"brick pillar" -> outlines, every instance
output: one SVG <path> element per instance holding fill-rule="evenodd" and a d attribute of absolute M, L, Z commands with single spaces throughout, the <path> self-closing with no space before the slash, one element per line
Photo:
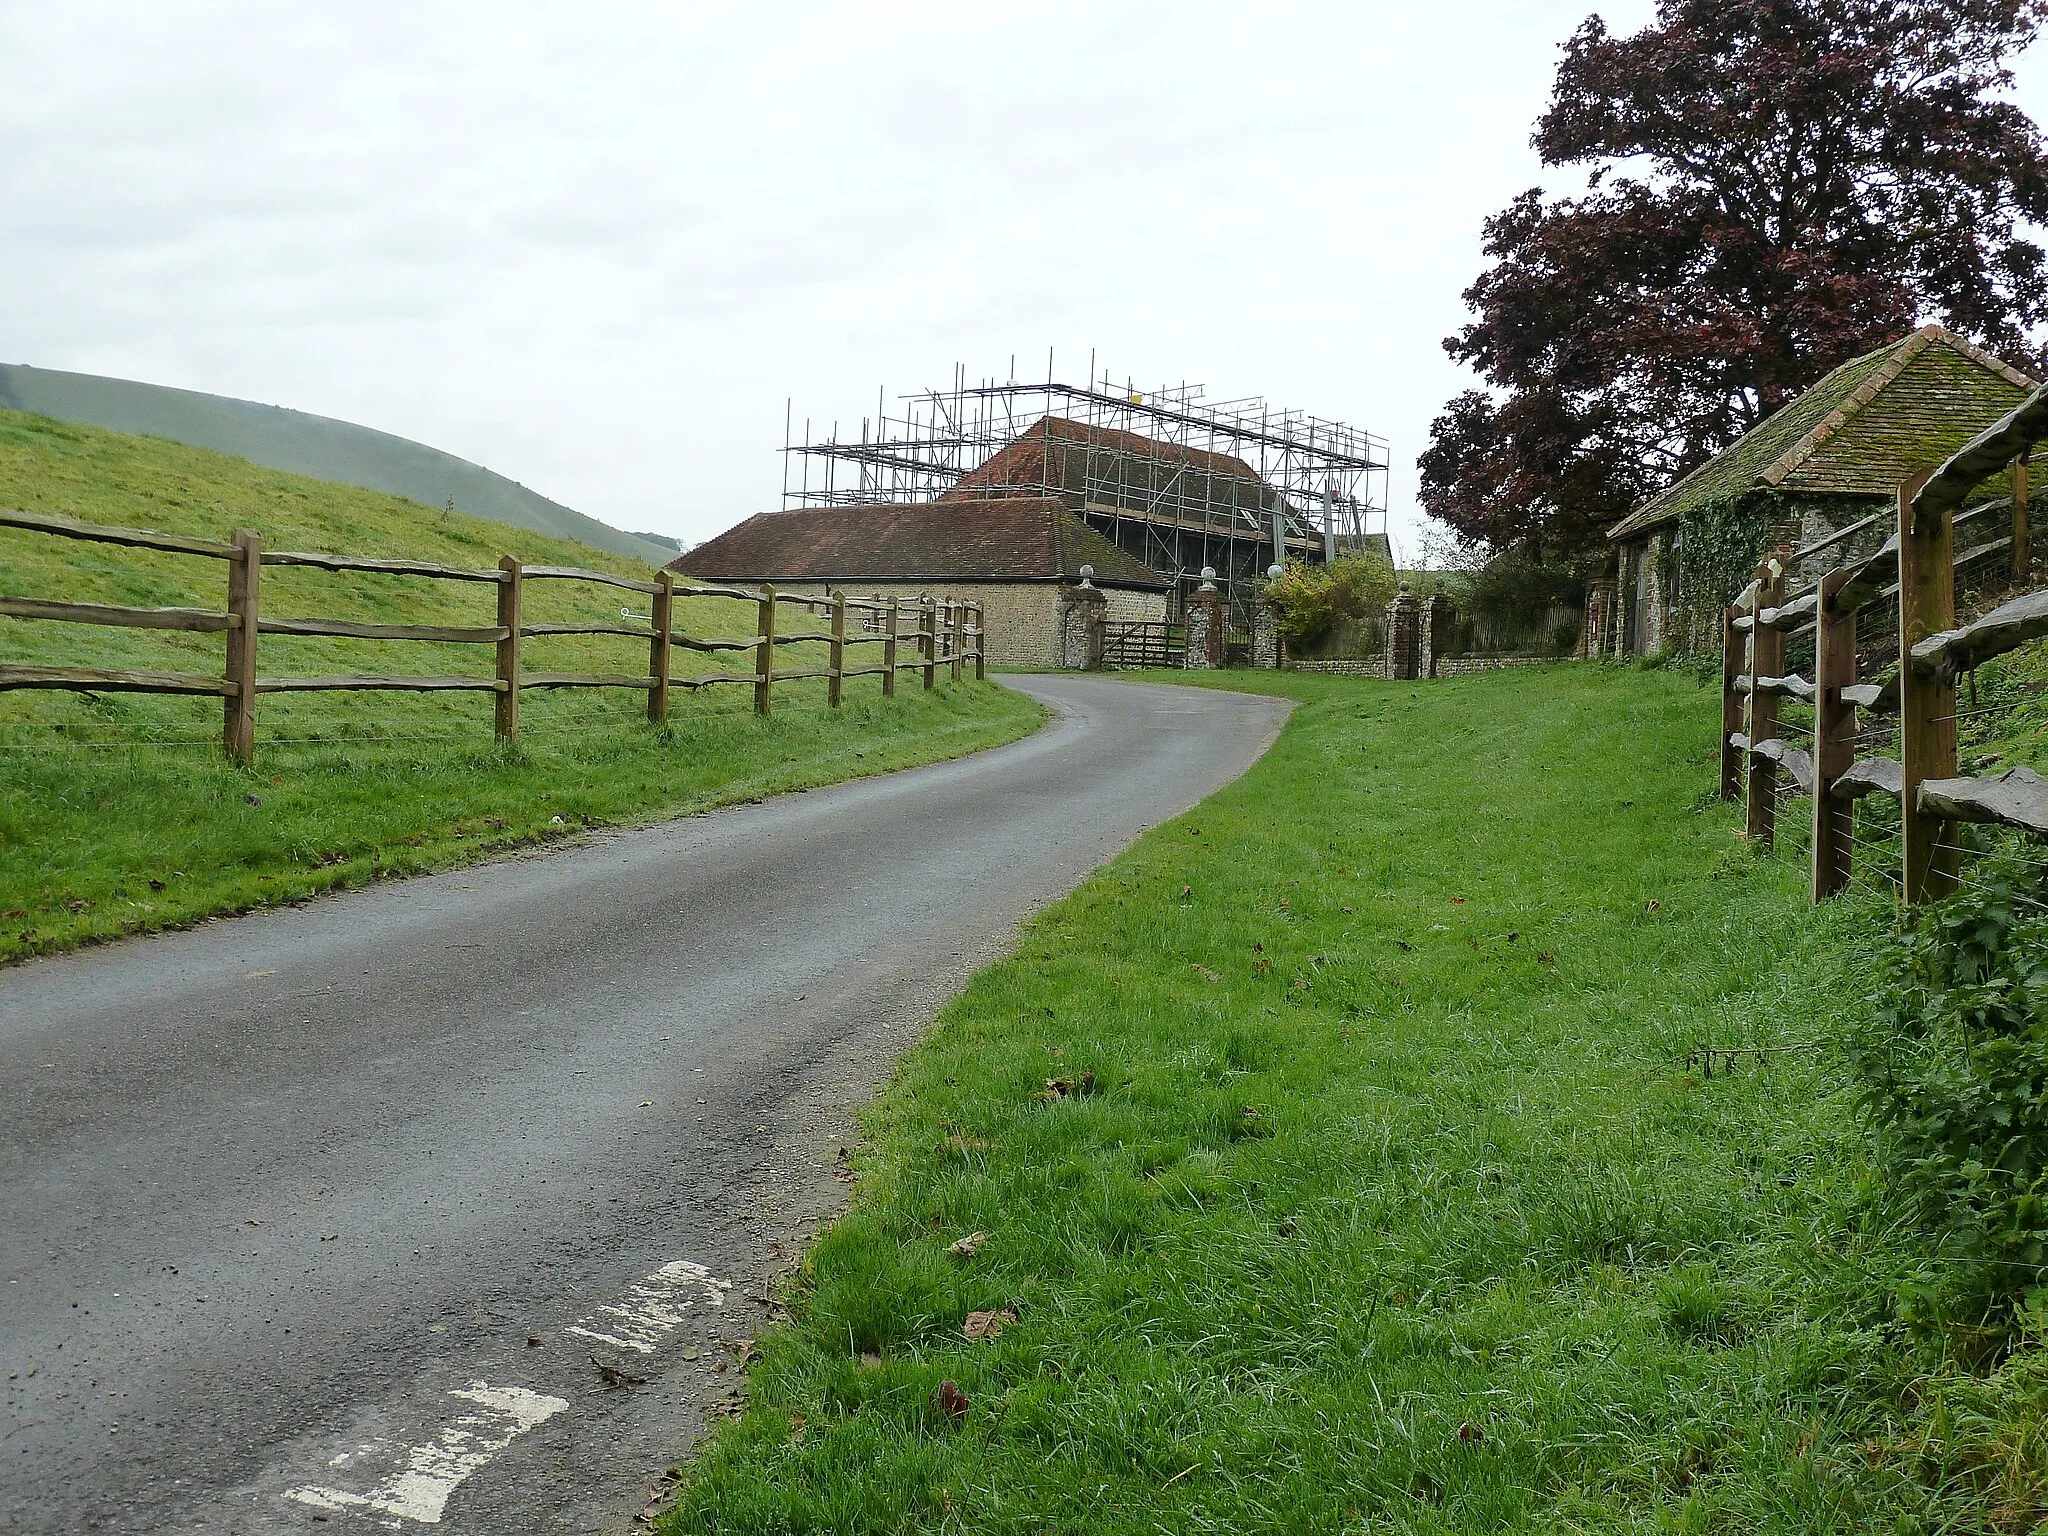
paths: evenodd
<path fill-rule="evenodd" d="M 1589 585 L 1578 656 L 1583 659 L 1596 659 L 1603 653 L 1616 607 L 1614 582 L 1609 578 L 1594 578 Z"/>
<path fill-rule="evenodd" d="M 1438 591 L 1425 599 L 1422 605 L 1419 642 L 1418 673 L 1422 678 L 1437 677 L 1437 659 L 1455 621 L 1454 609 L 1447 596 Z"/>
<path fill-rule="evenodd" d="M 1283 648 L 1278 626 L 1278 609 L 1262 595 L 1254 601 L 1252 608 L 1252 665 L 1256 668 L 1279 668 L 1283 663 Z M 1268 568 L 1267 577 L 1269 582 L 1279 579 L 1285 573 L 1282 566 L 1275 564 Z"/>
<path fill-rule="evenodd" d="M 1225 607 L 1226 599 L 1214 584 L 1214 567 L 1203 567 L 1201 587 L 1187 597 L 1184 613 L 1185 641 L 1184 666 L 1188 668 L 1220 668 L 1224 664 L 1227 613 Z"/>
<path fill-rule="evenodd" d="M 1419 651 L 1420 603 L 1404 584 L 1386 609 L 1386 676 L 1391 679 L 1414 679 L 1418 676 Z"/>
<path fill-rule="evenodd" d="M 1097 670 L 1102 666 L 1107 602 L 1105 594 L 1092 585 L 1093 567 L 1082 566 L 1080 586 L 1061 589 L 1059 605 L 1058 665 L 1065 670 Z"/>

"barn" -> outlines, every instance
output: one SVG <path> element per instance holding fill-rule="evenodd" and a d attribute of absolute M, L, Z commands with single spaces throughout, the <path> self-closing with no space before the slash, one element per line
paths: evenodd
<path fill-rule="evenodd" d="M 1703 639 L 1706 621 L 1747 582 L 1757 560 L 1772 549 L 1797 550 L 1871 518 L 1868 530 L 1828 551 L 1830 565 L 1883 542 L 1899 485 L 1928 469 L 2021 402 L 2036 385 L 2025 374 L 1939 325 L 1927 325 L 1888 345 L 1846 362 L 1717 455 L 1638 507 L 1606 535 L 1615 555 L 1614 594 L 1605 598 L 1599 650 L 1640 655 Z"/>
<path fill-rule="evenodd" d="M 836 588 L 853 597 L 952 600 L 981 604 L 987 660 L 995 666 L 1051 668 L 1066 664 L 1063 644 L 1068 612 L 1077 603 L 1088 603 L 1110 624 L 1165 623 L 1172 582 L 1080 520 L 1057 497 L 1013 495 L 913 503 L 800 507 L 755 515 L 674 561 L 670 568 L 705 581 L 774 585 L 778 590 L 823 597 Z"/>

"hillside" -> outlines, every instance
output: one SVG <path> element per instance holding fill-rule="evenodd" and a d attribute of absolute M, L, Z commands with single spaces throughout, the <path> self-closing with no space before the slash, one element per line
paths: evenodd
<path fill-rule="evenodd" d="M 527 691 L 515 750 L 496 748 L 488 693 L 275 692 L 260 697 L 255 771 L 231 767 L 221 757 L 221 704 L 216 698 L 26 690 L 0 693 L 0 961 L 456 862 L 602 825 L 673 814 L 959 754 L 1016 737 L 1038 724 L 1037 706 L 993 683 L 906 689 L 885 700 L 875 678 L 856 679 L 834 710 L 819 680 L 777 684 L 773 716 L 756 717 L 749 683 L 677 694 L 667 726 L 648 725 L 645 693 L 625 688 Z M 180 444 L 0 410 L 0 505 L 217 540 L 249 527 L 273 550 L 318 551 L 486 568 L 507 552 L 527 563 L 649 575 L 647 564 L 532 531 L 426 509 L 396 496 L 299 477 Z M 0 528 L 0 596 L 221 609 L 227 576 L 222 562 Z M 337 619 L 380 624 L 490 625 L 494 587 L 413 576 L 272 566 L 261 577 L 265 617 Z M 220 673 L 222 636 L 0 618 L 0 658 L 12 664 Z M 491 645 L 263 634 L 257 668 L 265 676 L 490 675 Z M 647 598 L 606 585 L 561 579 L 527 583 L 522 617 L 529 624 L 645 621 Z M 624 635 L 549 634 L 521 646 L 527 672 L 646 674 L 648 641 Z M 676 627 L 699 636 L 753 634 L 754 601 L 700 597 L 676 603 Z M 749 653 L 679 654 L 681 673 L 749 675 Z M 823 648 L 804 642 L 783 653 L 795 669 L 821 665 Z"/>
<path fill-rule="evenodd" d="M 440 510 L 452 498 L 457 509 L 472 516 L 560 537 L 658 564 L 677 553 L 656 539 L 615 529 L 467 460 L 388 433 L 287 408 L 125 380 L 0 363 L 0 408 L 33 413 L 64 421 L 162 438 L 243 458 L 256 465 L 391 494 Z"/>

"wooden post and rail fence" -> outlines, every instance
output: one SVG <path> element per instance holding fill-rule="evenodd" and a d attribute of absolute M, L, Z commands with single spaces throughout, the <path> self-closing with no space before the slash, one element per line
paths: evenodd
<path fill-rule="evenodd" d="M 1987 661 L 2048 635 L 2048 589 L 2023 590 L 1971 622 L 1957 625 L 1957 572 L 2001 568 L 2016 587 L 2032 580 L 2025 454 L 2048 435 L 2048 388 L 2044 388 L 1937 467 L 1899 487 L 1894 516 L 1880 513 L 1759 568 L 1748 588 L 1723 614 L 1721 794 L 1745 800 L 1747 834 L 1768 846 L 1775 834 L 1782 771 L 1793 794 L 1811 797 L 1812 898 L 1817 902 L 1847 887 L 1856 868 L 1855 801 L 1885 795 L 1901 807 L 1896 869 L 1883 870 L 1909 904 L 1940 897 L 1957 888 L 1962 852 L 1952 829 L 1957 822 L 1989 824 L 2048 839 L 2048 779 L 2022 766 L 1991 777 L 1959 772 L 1957 679 Z M 1855 537 L 1888 525 L 1893 531 L 1876 553 L 1793 588 L 1789 573 Z M 1859 679 L 1859 615 L 1879 616 L 1865 647 L 1887 633 L 1895 610 L 1897 641 L 1869 679 Z M 1780 725 L 1779 703 L 1787 698 L 1813 707 L 1811 752 L 1791 744 Z M 1812 679 L 1786 673 L 1786 644 L 1810 635 L 1815 643 Z M 2013 494 L 1964 508 L 1974 489 L 2009 467 Z M 1896 729 L 1896 758 L 1866 750 Z"/>
<path fill-rule="evenodd" d="M 217 696 L 223 700 L 223 747 L 230 760 L 252 763 L 259 696 L 270 693 L 336 690 L 492 692 L 497 739 L 517 740 L 521 692 L 532 689 L 621 688 L 646 691 L 649 722 L 667 720 L 672 690 L 751 683 L 756 713 L 770 714 L 774 684 L 803 679 L 825 679 L 829 705 L 841 706 L 846 679 L 879 675 L 884 696 L 894 696 L 897 672 L 918 669 L 930 690 L 942 665 L 958 683 L 971 662 L 977 681 L 986 675 L 982 605 L 934 598 L 863 600 L 836 590 L 821 596 L 695 583 L 662 569 L 651 580 L 573 567 L 527 566 L 508 554 L 491 570 L 472 570 L 425 561 L 264 550 L 258 534 L 240 530 L 229 542 L 91 524 L 60 516 L 0 509 L 0 527 L 226 563 L 225 608 L 140 607 L 0 596 L 0 617 L 226 635 L 222 674 L 0 664 L 0 691 L 27 689 Z M 496 624 L 486 626 L 366 623 L 342 620 L 268 617 L 263 611 L 261 575 L 265 567 L 306 567 L 325 571 L 409 576 L 496 586 Z M 264 676 L 259 671 L 259 638 L 265 634 L 490 646 L 496 659 L 492 675 Z M 647 674 L 526 672 L 522 669 L 521 642 L 538 636 L 644 637 L 649 643 Z M 525 623 L 521 601 L 528 582 L 592 582 L 648 596 L 652 612 L 644 623 L 618 619 L 548 623 Z M 756 616 L 752 636 L 697 637 L 674 628 L 676 598 L 723 598 L 748 605 Z M 673 676 L 672 660 L 676 648 L 702 653 L 752 653 L 753 668 Z M 824 631 L 779 630 L 776 613 L 785 606 L 827 610 L 830 626 Z M 824 668 L 777 667 L 777 649 L 807 643 L 826 644 L 829 660 Z M 901 620 L 906 609 L 915 619 L 916 659 L 897 660 Z M 884 647 L 879 665 L 847 666 L 847 648 L 874 644 Z M 847 610 L 881 617 L 881 633 L 846 633 Z"/>

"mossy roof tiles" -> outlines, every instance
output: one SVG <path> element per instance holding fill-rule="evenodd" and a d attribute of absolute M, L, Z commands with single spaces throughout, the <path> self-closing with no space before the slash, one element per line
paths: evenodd
<path fill-rule="evenodd" d="M 2035 385 L 2027 376 L 1941 327 L 1929 325 L 1885 347 L 1846 362 L 1729 447 L 1639 507 L 1608 532 L 1609 540 L 1625 540 L 1671 523 L 1714 503 L 1734 501 L 1764 488 L 1824 495 L 1889 495 L 1913 473 L 1932 466 L 2019 402 Z"/>
<path fill-rule="evenodd" d="M 819 581 L 1076 582 L 1083 565 L 1092 565 L 1097 586 L 1164 591 L 1172 583 L 1067 511 L 1058 498 L 1014 496 L 990 499 L 792 509 L 755 515 L 682 556 L 669 567 L 703 579 L 748 582 Z"/>

